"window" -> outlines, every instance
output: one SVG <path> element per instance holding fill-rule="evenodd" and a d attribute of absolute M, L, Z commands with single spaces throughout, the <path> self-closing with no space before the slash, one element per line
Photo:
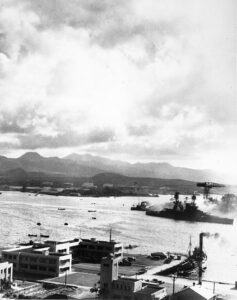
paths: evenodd
<path fill-rule="evenodd" d="M 47 270 L 50 272 L 56 272 L 56 269 L 51 267 Z"/>
<path fill-rule="evenodd" d="M 109 267 L 109 264 L 105 263 L 102 265 L 105 267 Z"/>
<path fill-rule="evenodd" d="M 39 270 L 42 271 L 46 271 L 46 267 L 40 266 L 39 265 Z"/>
<path fill-rule="evenodd" d="M 59 252 L 57 253 L 64 253 L 68 251 L 66 249 L 62 249 L 57 251 Z"/>
<path fill-rule="evenodd" d="M 60 261 L 61 266 L 63 264 L 69 263 L 71 261 L 68 259 L 66 260 L 65 260 Z"/>
<path fill-rule="evenodd" d="M 33 262 L 37 262 L 37 257 L 30 257 L 30 261 Z"/>
<path fill-rule="evenodd" d="M 60 268 L 60 272 L 64 272 L 69 271 L 70 268 L 68 267 L 64 267 L 66 268 Z"/>
<path fill-rule="evenodd" d="M 49 259 L 49 264 L 55 264 L 56 262 L 56 260 L 54 259 Z"/>
<path fill-rule="evenodd" d="M 33 270 L 37 270 L 37 266 L 35 265 L 30 265 L 30 269 Z"/>

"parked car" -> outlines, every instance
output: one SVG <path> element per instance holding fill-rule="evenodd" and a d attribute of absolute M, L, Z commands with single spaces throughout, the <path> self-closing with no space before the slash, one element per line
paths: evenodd
<path fill-rule="evenodd" d="M 123 258 L 121 262 L 119 262 L 119 265 L 122 266 L 131 266 L 131 260 L 130 262 L 127 258 Z"/>
<path fill-rule="evenodd" d="M 133 262 L 131 261 L 136 261 L 136 258 L 134 257 L 127 257 L 128 261 Z"/>

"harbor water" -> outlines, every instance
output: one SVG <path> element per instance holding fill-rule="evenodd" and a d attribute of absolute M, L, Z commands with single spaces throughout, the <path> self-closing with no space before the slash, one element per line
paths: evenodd
<path fill-rule="evenodd" d="M 237 241 L 236 237 L 237 225 L 228 225 L 179 221 L 148 216 L 142 211 L 131 211 L 130 206 L 146 199 L 160 210 L 170 199 L 171 195 L 164 195 L 146 198 L 138 197 L 106 197 L 102 198 L 86 197 L 71 197 L 39 195 L 17 192 L 3 192 L 0 196 L 0 248 L 13 247 L 20 242 L 29 241 L 28 234 L 49 235 L 49 239 L 86 238 L 93 238 L 109 240 L 109 231 L 112 227 L 112 238 L 126 245 L 139 245 L 130 252 L 150 255 L 149 254 L 156 251 L 165 251 L 187 253 L 190 238 L 191 237 L 193 247 L 198 245 L 200 232 L 219 233 L 218 238 L 204 238 L 204 250 L 207 254 L 207 269 L 204 276 L 205 279 L 233 283 L 237 280 Z M 210 207 L 203 204 L 202 196 L 198 196 L 197 203 L 201 209 L 208 211 Z M 36 224 L 41 222 L 41 226 Z"/>

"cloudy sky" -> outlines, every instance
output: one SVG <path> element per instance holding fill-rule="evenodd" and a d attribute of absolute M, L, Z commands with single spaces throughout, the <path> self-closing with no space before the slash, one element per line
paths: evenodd
<path fill-rule="evenodd" d="M 213 168 L 233 172 L 237 159 L 237 106 L 235 89 L 236 79 L 236 0 L 58 0 L 0 0 L 0 154 L 13 157 L 32 150 L 47 156 L 63 156 L 72 152 L 81 153 L 86 152 L 118 159 L 133 161 L 167 161 L 175 165 L 199 168 Z"/>

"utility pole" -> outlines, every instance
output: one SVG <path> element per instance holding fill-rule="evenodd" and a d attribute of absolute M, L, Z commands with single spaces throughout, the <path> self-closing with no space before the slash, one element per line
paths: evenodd
<path fill-rule="evenodd" d="M 67 284 L 67 271 L 66 269 L 65 276 L 65 287 Z"/>
<path fill-rule="evenodd" d="M 174 274 L 172 275 L 173 281 L 173 288 L 172 299 L 174 299 L 175 289 L 175 285 L 176 275 Z"/>
<path fill-rule="evenodd" d="M 39 240 L 41 244 L 41 223 L 39 222 L 38 221 L 37 226 L 39 226 L 39 234 L 40 232 L 39 236 Z"/>
<path fill-rule="evenodd" d="M 112 239 L 112 228 L 110 228 L 110 232 L 109 241 L 110 243 Z"/>

